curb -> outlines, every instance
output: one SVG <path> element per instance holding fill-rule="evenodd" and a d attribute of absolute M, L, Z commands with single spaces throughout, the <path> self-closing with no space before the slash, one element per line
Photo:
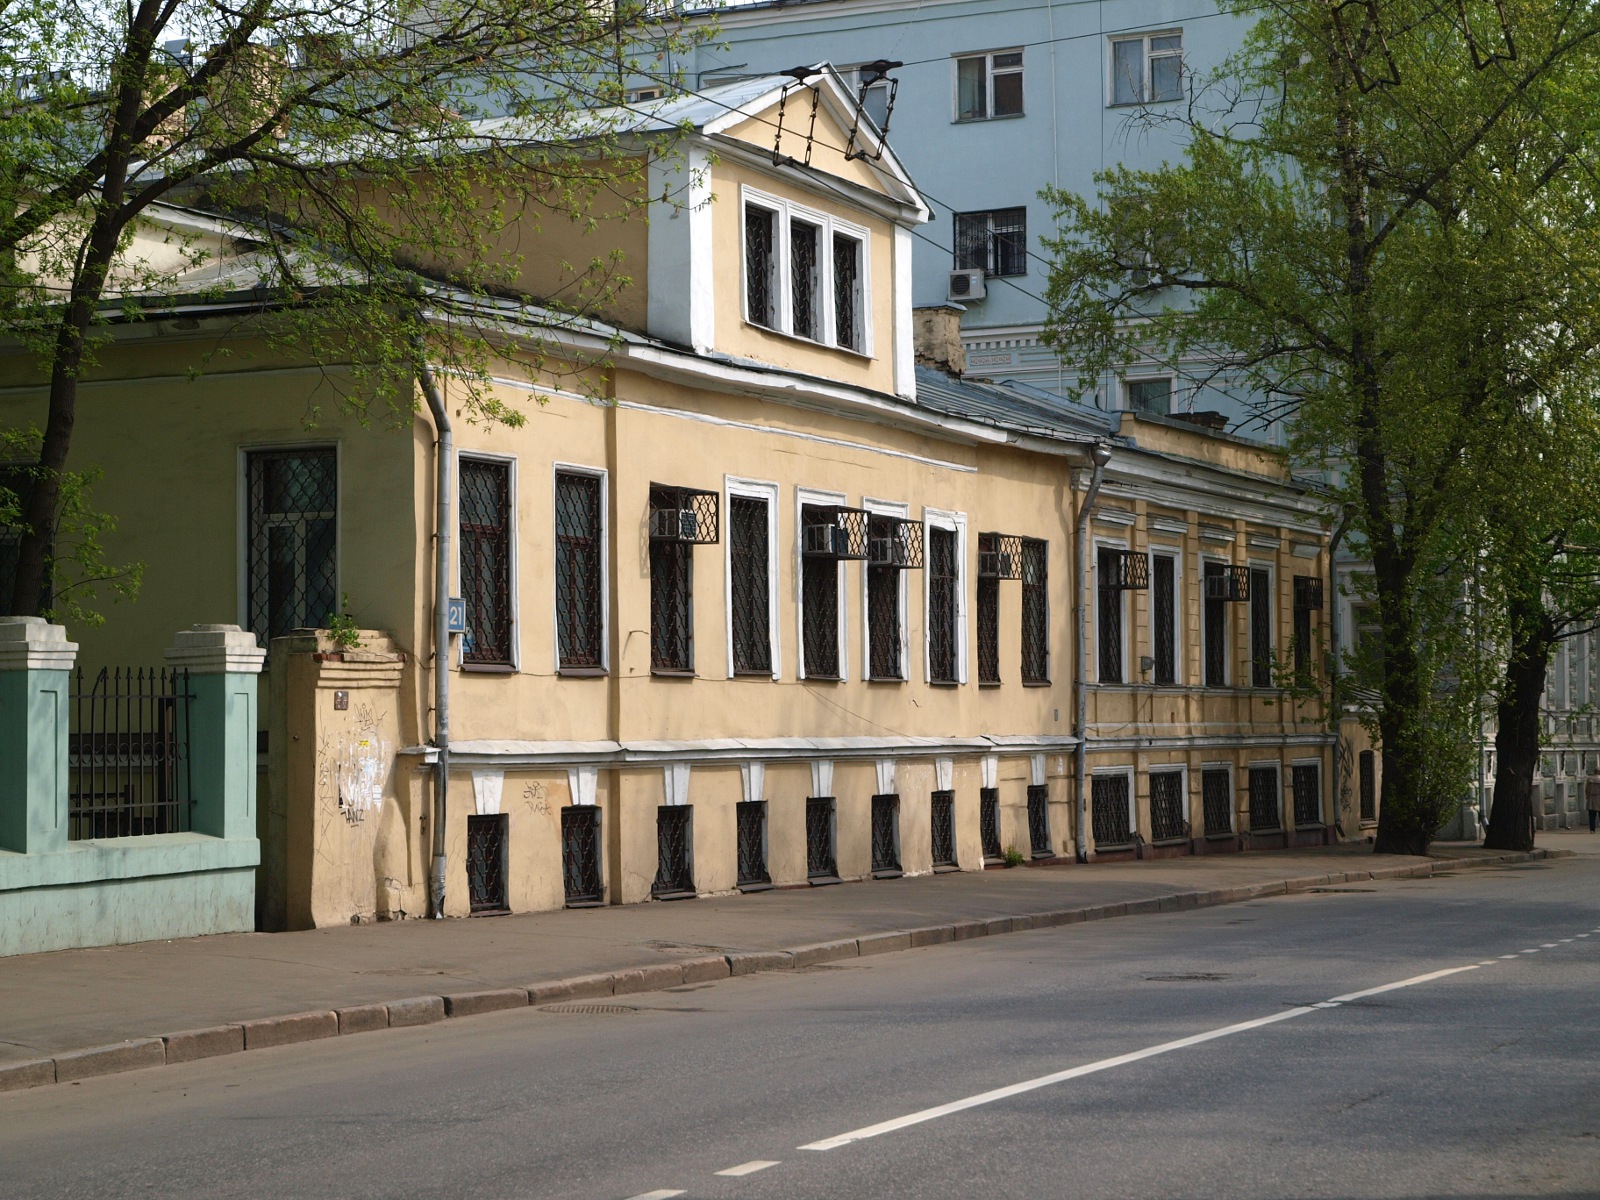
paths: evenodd
<path fill-rule="evenodd" d="M 736 951 L 515 987 L 427 995 L 239 1022 L 148 1037 L 0 1065 L 0 1093 L 242 1052 L 391 1028 L 413 1027 L 505 1010 L 637 994 L 775 970 L 793 970 L 840 960 L 1117 917 L 1181 911 L 1304 892 L 1320 887 L 1370 880 L 1431 877 L 1459 870 L 1509 865 L 1574 856 L 1571 851 L 1536 848 L 1532 851 L 1432 861 L 1410 866 L 1334 872 L 1239 887 L 1175 893 L 1160 897 L 899 930 L 775 950 Z"/>

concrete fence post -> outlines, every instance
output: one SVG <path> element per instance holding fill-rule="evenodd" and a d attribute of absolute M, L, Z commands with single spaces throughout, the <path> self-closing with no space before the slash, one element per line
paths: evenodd
<path fill-rule="evenodd" d="M 64 850 L 68 840 L 68 780 L 67 751 L 70 677 L 78 646 L 66 640 L 66 629 L 38 617 L 0 617 L 0 849 L 33 854 Z"/>
<path fill-rule="evenodd" d="M 258 644 L 254 634 L 229 624 L 200 624 L 178 633 L 165 658 L 171 667 L 188 670 L 191 695 L 189 751 L 193 796 L 192 831 L 228 839 L 255 839 L 256 831 L 257 735 L 257 684 L 266 653 Z"/>

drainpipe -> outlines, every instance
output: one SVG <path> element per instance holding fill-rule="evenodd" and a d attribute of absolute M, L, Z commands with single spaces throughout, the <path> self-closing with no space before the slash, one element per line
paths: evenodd
<path fill-rule="evenodd" d="M 1075 711 L 1074 726 L 1078 742 L 1075 759 L 1076 818 L 1076 862 L 1088 862 L 1086 775 L 1087 725 L 1087 664 L 1088 656 L 1087 587 L 1088 575 L 1086 558 L 1089 528 L 1093 508 L 1103 481 L 1104 468 L 1111 458 L 1111 448 L 1106 442 L 1095 442 L 1090 453 L 1093 468 L 1089 486 L 1080 504 L 1074 544 L 1075 590 L 1074 624 L 1077 647 L 1074 668 Z"/>
<path fill-rule="evenodd" d="M 1333 801 L 1335 833 L 1339 838 L 1346 836 L 1340 823 L 1340 728 L 1342 721 L 1339 698 L 1340 652 L 1340 623 L 1337 602 L 1337 577 L 1336 552 L 1354 515 L 1353 507 L 1345 505 L 1341 518 L 1331 535 L 1328 553 L 1328 581 L 1329 643 L 1334 677 L 1330 681 L 1330 700 L 1334 706 L 1335 740 L 1331 771 L 1331 794 Z"/>
<path fill-rule="evenodd" d="M 451 468 L 453 449 L 453 431 L 449 416 L 426 358 L 421 337 L 415 340 L 415 368 L 436 429 L 435 606 L 434 652 L 435 714 L 433 743 L 436 753 L 432 833 L 432 866 L 430 876 L 430 917 L 443 919 L 447 862 L 445 844 L 449 766 L 449 730 L 450 698 L 448 604 L 450 592 Z"/>

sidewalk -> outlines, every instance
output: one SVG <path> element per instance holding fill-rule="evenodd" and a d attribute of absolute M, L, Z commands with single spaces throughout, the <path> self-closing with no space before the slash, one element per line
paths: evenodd
<path fill-rule="evenodd" d="M 1439 844 L 1434 859 L 1372 856 L 1360 842 L 1325 849 L 962 873 L 661 903 L 438 922 L 412 921 L 288 933 L 227 935 L 0 958 L 0 1091 L 242 1049 L 517 1006 L 650 990 L 703 979 L 1076 921 L 1212 905 L 1357 879 L 1422 875 L 1506 858 L 1470 846 Z M 1600 851 L 1600 834 L 1540 833 L 1537 855 Z M 206 1035 L 174 1039 L 176 1030 Z"/>

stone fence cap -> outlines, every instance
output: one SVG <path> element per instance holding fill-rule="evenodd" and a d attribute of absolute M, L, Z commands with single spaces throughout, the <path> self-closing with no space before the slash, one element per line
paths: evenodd
<path fill-rule="evenodd" d="M 69 670 L 75 662 L 78 645 L 67 640 L 65 628 L 38 616 L 2 616 L 0 620 L 0 670 Z"/>
<path fill-rule="evenodd" d="M 165 653 L 166 660 L 174 667 L 186 669 L 195 674 L 233 673 L 254 674 L 261 672 L 266 653 L 258 644 L 255 634 L 232 624 L 196 624 L 187 630 L 179 631 L 175 636 L 174 643 Z"/>

